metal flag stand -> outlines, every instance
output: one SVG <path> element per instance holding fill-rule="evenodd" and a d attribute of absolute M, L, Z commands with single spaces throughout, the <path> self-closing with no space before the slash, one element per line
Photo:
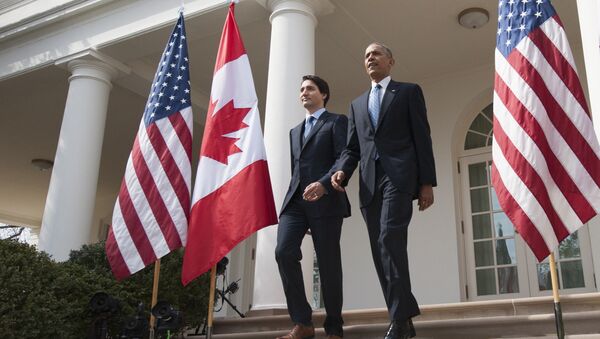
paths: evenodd
<path fill-rule="evenodd" d="M 565 339 L 565 334 L 562 316 L 562 312 L 560 302 L 559 290 L 558 285 L 558 279 L 555 259 L 553 251 L 551 252 L 549 258 L 550 267 L 551 275 L 552 289 L 554 301 L 554 309 L 556 328 L 557 335 L 559 339 Z"/>

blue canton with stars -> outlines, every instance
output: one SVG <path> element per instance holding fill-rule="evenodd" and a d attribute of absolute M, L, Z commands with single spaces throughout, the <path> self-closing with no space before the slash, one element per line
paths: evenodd
<path fill-rule="evenodd" d="M 556 13 L 549 0 L 499 0 L 497 42 L 496 47 L 506 58 L 517 44 L 533 30 L 537 28 Z"/>
<path fill-rule="evenodd" d="M 157 69 L 143 116 L 145 127 L 160 119 L 164 118 L 185 108 L 191 106 L 189 74 L 189 64 L 183 13 L 180 13 L 178 21 L 171 34 L 169 40 Z"/>

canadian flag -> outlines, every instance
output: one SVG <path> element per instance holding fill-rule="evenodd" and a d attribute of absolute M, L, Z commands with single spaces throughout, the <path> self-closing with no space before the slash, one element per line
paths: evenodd
<path fill-rule="evenodd" d="M 202 145 L 193 194 L 187 244 L 184 255 L 182 274 L 182 281 L 185 285 L 212 267 L 241 241 L 261 228 L 278 223 L 269 175 L 256 95 L 249 61 L 234 16 L 234 2 L 230 6 L 223 30 L 216 62 Z"/>

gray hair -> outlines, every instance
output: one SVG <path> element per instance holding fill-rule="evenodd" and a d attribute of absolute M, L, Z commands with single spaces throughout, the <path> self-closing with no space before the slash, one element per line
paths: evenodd
<path fill-rule="evenodd" d="M 388 57 L 393 59 L 393 57 L 391 49 L 384 44 L 380 42 L 373 42 L 368 46 L 375 45 L 380 46 L 384 51 L 385 53 Z"/>

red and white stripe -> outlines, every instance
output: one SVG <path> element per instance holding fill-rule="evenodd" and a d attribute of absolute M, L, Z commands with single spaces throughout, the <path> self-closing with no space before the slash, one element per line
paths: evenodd
<path fill-rule="evenodd" d="M 553 16 L 533 31 L 519 43 L 506 59 L 497 49 L 495 59 L 494 127 L 492 180 L 502 207 L 540 262 L 556 248 L 562 240 L 577 230 L 600 211 L 600 148 L 592 124 L 571 51 L 563 28 L 557 16 Z"/>
<path fill-rule="evenodd" d="M 192 109 L 188 107 L 166 118 L 161 119 L 146 127 L 142 120 L 127 165 L 125 174 L 113 214 L 113 223 L 107 241 L 107 255 L 117 279 L 122 279 L 140 270 L 173 250 L 185 245 L 186 241 L 190 202 L 191 175 L 192 123 L 193 122 Z"/>

